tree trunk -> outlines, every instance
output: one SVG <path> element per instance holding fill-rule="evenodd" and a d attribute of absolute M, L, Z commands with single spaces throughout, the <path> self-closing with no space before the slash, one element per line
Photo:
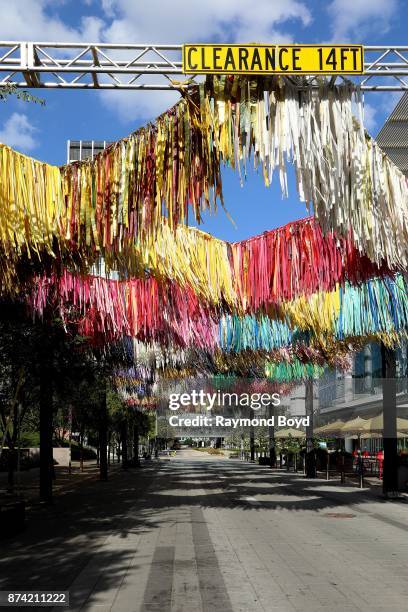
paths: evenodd
<path fill-rule="evenodd" d="M 133 449 L 134 461 L 135 465 L 139 465 L 139 431 L 138 424 L 136 423 L 134 424 L 133 433 Z"/>
<path fill-rule="evenodd" d="M 126 421 L 123 421 L 121 427 L 121 446 L 122 454 L 121 452 L 122 462 L 122 467 L 123 469 L 127 469 L 128 465 L 128 450 L 127 429 L 127 425 Z"/>
<path fill-rule="evenodd" d="M 17 407 L 14 403 L 13 408 L 13 432 L 11 436 L 10 432 L 7 436 L 8 442 L 8 491 L 13 493 L 15 484 L 15 473 L 17 466 L 17 452 L 16 447 L 17 431 L 20 425 L 18 417 Z"/>
<path fill-rule="evenodd" d="M 251 423 L 250 430 L 250 460 L 253 461 L 255 460 L 255 443 L 254 428 L 252 424 Z"/>
<path fill-rule="evenodd" d="M 395 351 L 388 348 L 382 344 L 381 348 L 382 360 L 383 392 L 383 441 L 384 451 L 383 474 L 383 492 L 386 497 L 390 493 L 396 493 L 398 490 L 398 464 L 397 441 L 397 414 L 396 391 L 396 356 Z"/>
<path fill-rule="evenodd" d="M 70 475 L 72 472 L 72 425 L 73 413 L 72 406 L 70 406 L 69 413 L 69 468 L 68 470 Z"/>
<path fill-rule="evenodd" d="M 276 466 L 276 462 L 275 439 L 275 434 L 274 425 L 270 425 L 268 429 L 269 443 L 269 464 L 271 468 Z M 269 412 L 269 419 L 273 418 L 273 407 L 270 407 Z"/>
<path fill-rule="evenodd" d="M 16 449 L 15 449 L 10 442 L 7 455 L 8 472 L 7 485 L 7 489 L 10 493 L 14 491 L 15 477 L 15 471 L 16 467 L 17 459 Z"/>
<path fill-rule="evenodd" d="M 108 481 L 108 468 L 107 453 L 108 431 L 107 406 L 106 403 L 106 390 L 104 390 L 100 410 L 99 442 L 100 478 L 101 481 Z"/>
<path fill-rule="evenodd" d="M 52 502 L 53 464 L 53 450 L 52 446 L 53 434 L 52 378 L 52 371 L 49 355 L 44 355 L 42 361 L 40 375 L 40 494 L 41 500 L 48 503 Z"/>
<path fill-rule="evenodd" d="M 83 443 L 84 433 L 83 426 L 81 423 L 80 438 L 80 471 L 82 474 L 84 470 L 83 455 Z"/>

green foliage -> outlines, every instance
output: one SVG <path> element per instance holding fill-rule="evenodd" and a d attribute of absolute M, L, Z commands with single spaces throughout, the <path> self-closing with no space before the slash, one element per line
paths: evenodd
<path fill-rule="evenodd" d="M 32 432 L 25 431 L 27 432 L 22 432 L 20 438 L 20 447 L 23 448 L 35 448 L 39 447 L 40 441 L 39 432 L 37 431 L 30 431 Z"/>
<path fill-rule="evenodd" d="M 128 408 L 119 394 L 112 387 L 108 387 L 107 390 L 106 400 L 107 402 L 107 409 L 110 420 L 114 423 L 119 423 L 127 418 Z"/>
<path fill-rule="evenodd" d="M 45 100 L 33 95 L 26 90 L 22 90 L 18 89 L 16 85 L 12 83 L 8 83 L 1 86 L 0 89 L 0 101 L 4 101 L 8 100 L 11 96 L 15 96 L 18 99 L 27 102 L 38 104 L 45 107 Z"/>
<path fill-rule="evenodd" d="M 44 315 L 44 322 L 32 321 L 22 304 L 0 301 L 0 431 L 7 432 L 4 445 L 15 450 L 20 436 L 21 447 L 37 447 L 39 443 L 39 420 L 40 394 L 44 398 L 44 388 L 53 406 L 54 442 L 57 446 L 67 446 L 70 431 L 78 434 L 80 443 L 87 439 L 90 446 L 97 446 L 99 431 L 103 423 L 101 416 L 106 414 L 109 443 L 117 447 L 121 432 L 126 428 L 131 442 L 135 424 L 140 437 L 155 436 L 155 413 L 143 413 L 127 405 L 115 389 L 110 386 L 109 381 L 112 365 L 117 363 L 117 355 L 99 352 L 89 346 L 87 339 L 77 334 L 74 324 L 65 326 L 50 308 Z M 78 445 L 73 441 L 73 458 L 80 458 Z M 91 449 L 84 454 L 85 459 L 95 458 Z M 10 460 L 9 478 L 15 468 Z"/>
<path fill-rule="evenodd" d="M 280 445 L 282 449 L 282 451 L 285 451 L 291 453 L 299 453 L 300 451 L 305 445 L 304 439 L 295 438 L 289 435 L 289 437 L 283 440 L 282 440 Z"/>
<path fill-rule="evenodd" d="M 156 415 L 153 413 L 145 413 L 144 415 L 146 419 L 147 423 L 146 424 L 146 434 L 144 435 L 148 435 L 151 438 L 155 436 L 156 432 Z"/>

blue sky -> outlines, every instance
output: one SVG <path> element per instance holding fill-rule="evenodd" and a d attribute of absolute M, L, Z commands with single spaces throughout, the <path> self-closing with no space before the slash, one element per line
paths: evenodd
<path fill-rule="evenodd" d="M 0 40 L 167 43 L 231 41 L 293 42 L 313 43 L 333 41 L 340 43 L 348 41 L 370 45 L 393 44 L 408 44 L 406 29 L 407 0 L 256 0 L 170 0 L 11 0 L 0 0 Z M 158 92 L 127 92 L 65 91 L 35 90 L 35 94 L 45 99 L 45 107 L 10 100 L 0 105 L 0 140 L 34 157 L 56 164 L 65 163 L 66 141 L 72 139 L 116 140 L 132 131 L 173 104 L 173 94 Z M 283 224 L 306 214 L 304 205 L 298 200 L 294 183 L 290 181 L 290 198 L 282 199 L 277 176 L 271 188 L 265 188 L 261 177 L 251 172 L 244 187 L 240 187 L 238 175 L 226 170 L 224 178 L 225 203 L 237 226 L 233 226 L 222 211 L 206 220 L 203 229 L 227 240 L 239 240 Z M 376 93 L 366 97 L 366 126 L 374 136 L 398 99 L 396 95 Z"/>

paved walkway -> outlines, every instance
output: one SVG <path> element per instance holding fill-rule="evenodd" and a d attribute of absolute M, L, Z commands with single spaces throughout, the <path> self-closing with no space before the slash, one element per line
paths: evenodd
<path fill-rule="evenodd" d="M 27 529 L 18 539 L 2 544 L 0 563 L 0 589 L 70 590 L 72 609 L 124 612 L 184 612 L 331 611 L 405 612 L 408 608 L 408 505 L 404 502 L 383 502 L 371 492 L 320 481 L 307 481 L 301 475 L 272 472 L 267 468 L 232 460 L 216 458 L 192 451 L 181 451 L 176 457 L 125 473 L 116 473 L 108 483 L 90 482 L 60 497 L 54 507 L 49 509 L 32 508 Z"/>

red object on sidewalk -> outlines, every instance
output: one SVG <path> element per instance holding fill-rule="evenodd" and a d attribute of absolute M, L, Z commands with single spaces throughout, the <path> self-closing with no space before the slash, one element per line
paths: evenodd
<path fill-rule="evenodd" d="M 383 467 L 384 455 L 384 451 L 382 450 L 378 451 L 378 452 L 376 457 L 379 465 L 379 478 L 382 479 L 383 473 Z"/>

